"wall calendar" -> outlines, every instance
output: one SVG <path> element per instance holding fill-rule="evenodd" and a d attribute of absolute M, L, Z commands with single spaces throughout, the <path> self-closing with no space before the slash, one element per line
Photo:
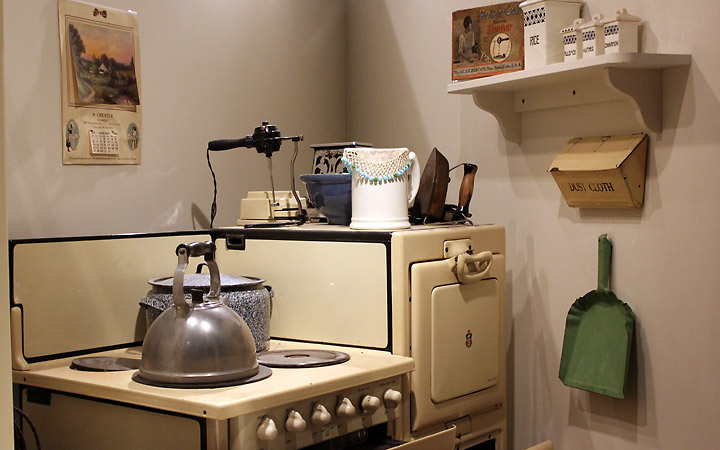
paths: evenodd
<path fill-rule="evenodd" d="M 124 11 L 71 0 L 59 0 L 62 101 L 62 144 L 63 164 L 141 164 L 141 113 L 139 43 L 137 12 Z"/>

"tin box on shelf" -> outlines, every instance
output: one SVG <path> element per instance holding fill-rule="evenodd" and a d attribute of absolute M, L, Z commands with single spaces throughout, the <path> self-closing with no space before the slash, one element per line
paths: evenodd
<path fill-rule="evenodd" d="M 640 19 L 638 17 L 628 14 L 626 8 L 615 10 L 615 13 L 604 20 L 604 43 L 605 53 L 632 52 L 639 52 L 639 36 L 638 31 Z"/>
<path fill-rule="evenodd" d="M 489 76 L 507 72 L 522 70 L 524 61 L 523 38 L 523 25 L 522 12 L 519 7 L 520 2 L 510 2 L 452 12 L 452 80 L 456 81 Z"/>
<path fill-rule="evenodd" d="M 563 61 L 563 43 L 560 32 L 571 24 L 576 19 L 580 17 L 580 11 L 582 4 L 582 0 L 527 0 L 520 4 L 523 14 L 524 34 L 525 68 L 529 69 Z"/>

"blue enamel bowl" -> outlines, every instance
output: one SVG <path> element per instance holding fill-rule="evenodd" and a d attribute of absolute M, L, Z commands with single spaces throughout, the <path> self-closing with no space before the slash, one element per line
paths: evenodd
<path fill-rule="evenodd" d="M 330 174 L 310 174 L 300 175 L 300 179 L 305 183 L 310 202 L 327 218 L 329 224 L 344 225 L 350 225 L 352 211 L 351 192 L 351 174 L 345 173 L 332 173 Z"/>

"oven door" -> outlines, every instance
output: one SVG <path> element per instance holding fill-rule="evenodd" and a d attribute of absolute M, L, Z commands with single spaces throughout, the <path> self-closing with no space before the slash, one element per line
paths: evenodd
<path fill-rule="evenodd" d="M 465 254 L 445 260 L 416 263 L 411 266 L 411 353 L 417 368 L 411 375 L 411 423 L 413 432 L 432 425 L 496 409 L 502 404 L 504 391 L 504 326 L 503 301 L 504 257 L 488 251 L 469 255 Z"/>

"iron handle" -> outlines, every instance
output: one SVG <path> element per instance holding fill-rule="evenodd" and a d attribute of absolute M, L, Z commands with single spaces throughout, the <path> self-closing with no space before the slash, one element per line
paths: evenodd
<path fill-rule="evenodd" d="M 458 211 L 468 218 L 469 216 L 469 207 L 473 192 L 475 175 L 478 169 L 477 165 L 466 163 L 464 166 L 464 175 L 461 182 L 458 204 Z"/>

